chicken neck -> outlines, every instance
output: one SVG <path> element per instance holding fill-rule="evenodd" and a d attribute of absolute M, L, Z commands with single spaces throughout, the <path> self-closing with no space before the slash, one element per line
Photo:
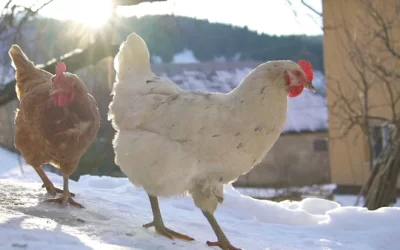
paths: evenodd
<path fill-rule="evenodd" d="M 170 239 L 174 239 L 175 237 L 181 239 L 188 241 L 193 241 L 194 239 L 188 236 L 174 231 L 168 228 L 164 225 L 160 210 L 158 201 L 157 197 L 151 196 L 149 194 L 149 198 L 152 210 L 153 216 L 153 221 L 149 223 L 143 225 L 143 227 L 148 228 L 154 226 L 157 233 L 158 233 Z"/>
<path fill-rule="evenodd" d="M 237 248 L 231 245 L 231 244 L 222 230 L 218 223 L 213 214 L 208 212 L 202 211 L 204 215 L 205 216 L 212 227 L 216 235 L 218 240 L 217 242 L 213 242 L 207 241 L 207 245 L 210 246 L 217 246 L 224 250 L 242 250 L 239 248 Z"/>
<path fill-rule="evenodd" d="M 232 106 L 237 106 L 241 110 L 244 117 L 246 117 L 246 124 L 250 121 L 254 123 L 262 123 L 268 120 L 281 119 L 282 113 L 286 111 L 287 105 L 287 90 L 279 85 L 276 79 L 272 77 L 266 78 L 256 74 L 246 78 L 242 83 L 229 94 L 230 100 L 235 104 Z"/>
<path fill-rule="evenodd" d="M 46 202 L 56 203 L 60 203 L 64 208 L 68 203 L 76 207 L 80 208 L 84 208 L 81 204 L 77 202 L 73 199 L 71 194 L 69 191 L 69 176 L 64 174 L 63 175 L 63 190 L 61 195 L 59 198 L 51 199 L 46 200 Z"/>
<path fill-rule="evenodd" d="M 237 98 L 241 100 L 240 105 L 247 105 L 250 103 L 254 105 L 266 104 L 271 102 L 271 98 L 287 99 L 287 91 L 277 83 L 275 79 L 271 78 L 262 78 L 256 75 L 251 77 L 246 78 L 242 83 L 229 94 L 233 99 L 237 99 Z"/>

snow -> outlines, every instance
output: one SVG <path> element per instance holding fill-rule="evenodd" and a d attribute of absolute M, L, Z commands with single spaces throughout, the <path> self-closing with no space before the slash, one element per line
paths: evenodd
<path fill-rule="evenodd" d="M 184 50 L 178 53 L 177 53 L 173 56 L 172 63 L 197 63 L 198 61 L 193 52 L 193 51 L 190 50 L 186 48 Z"/>
<path fill-rule="evenodd" d="M 215 56 L 213 60 L 214 62 L 218 62 L 222 63 L 227 61 L 225 57 L 223 56 Z"/>
<path fill-rule="evenodd" d="M 283 133 L 292 132 L 307 132 L 326 131 L 328 127 L 328 112 L 326 99 L 324 95 L 325 91 L 325 80 L 322 72 L 314 71 L 315 77 L 313 83 L 320 94 L 316 94 L 306 90 L 299 96 L 295 98 L 289 98 L 289 105 L 287 115 L 287 120 L 284 128 Z M 208 68 L 219 68 L 218 62 L 213 64 L 203 64 L 204 70 L 200 63 L 197 70 L 186 70 L 184 64 L 180 65 L 183 69 L 180 73 L 162 72 L 161 75 L 169 78 L 177 84 L 181 88 L 188 91 L 198 91 L 217 92 L 228 93 L 234 88 L 249 74 L 253 67 L 242 67 L 230 68 L 222 70 L 208 70 Z"/>
<path fill-rule="evenodd" d="M 316 91 L 324 95 L 326 94 L 325 76 L 324 75 L 321 71 L 314 71 L 314 77 L 313 84 L 316 89 Z"/>
<path fill-rule="evenodd" d="M 328 116 L 327 103 L 325 97 L 311 92 L 306 89 L 301 95 L 295 98 L 289 98 L 289 104 L 284 132 L 295 132 L 314 131 L 327 130 L 328 126 Z"/>
<path fill-rule="evenodd" d="M 156 55 L 152 55 L 151 58 L 151 62 L 154 64 L 159 64 L 163 63 L 163 61 L 162 57 Z"/>
<path fill-rule="evenodd" d="M 342 195 L 335 195 L 335 201 L 342 205 L 343 206 L 354 206 L 357 200 L 357 195 L 346 195 L 340 194 Z M 400 199 L 398 198 L 397 197 L 396 203 L 391 206 L 395 207 L 400 207 Z M 364 203 L 364 199 L 363 201 L 362 197 L 358 203 L 358 206 L 360 206 Z"/>
<path fill-rule="evenodd" d="M 294 192 L 302 194 L 318 195 L 323 194 L 332 194 L 336 188 L 336 184 L 325 184 L 323 185 L 318 185 L 299 187 L 293 187 L 277 189 L 269 188 L 262 188 L 242 187 L 238 187 L 235 189 L 243 194 L 254 197 L 265 198 L 270 198 L 276 196 L 281 196 L 290 193 L 294 193 Z"/>
<path fill-rule="evenodd" d="M 147 196 L 143 190 L 135 187 L 125 178 L 82 176 L 78 182 L 70 181 L 70 189 L 77 194 L 76 200 L 84 205 L 84 209 L 70 207 L 62 208 L 54 204 L 47 204 L 42 201 L 47 198 L 39 178 L 31 167 L 24 165 L 25 174 L 20 174 L 18 159 L 14 154 L 0 148 L 0 158 L 2 162 L 0 175 L 0 249 L 73 249 L 77 250 L 96 249 L 137 249 L 146 250 L 161 249 L 165 250 L 190 249 L 219 249 L 206 247 L 205 241 L 215 239 L 215 235 L 206 220 L 190 198 L 185 196 L 160 199 L 161 210 L 166 224 L 173 229 L 193 236 L 197 241 L 187 242 L 179 240 L 170 240 L 156 234 L 153 229 L 146 229 L 141 226 L 152 219 L 150 207 Z M 229 184 L 224 189 L 225 197 L 224 203 L 217 209 L 216 217 L 233 244 L 244 249 L 296 250 L 399 250 L 400 242 L 398 231 L 400 220 L 400 208 L 382 208 L 373 212 L 359 207 L 343 207 L 336 202 L 315 198 L 307 198 L 300 202 L 285 201 L 278 203 L 270 201 L 262 201 L 251 198 L 240 193 Z M 62 185 L 62 177 L 48 172 L 49 177 L 57 187 Z"/>
<path fill-rule="evenodd" d="M 1 177 L 5 178 L 9 176 L 17 175 L 21 172 L 20 168 L 24 165 L 26 164 L 24 160 L 21 156 L 17 154 L 7 150 L 0 147 L 0 163 L 1 161 L 0 170 L 0 179 Z"/>

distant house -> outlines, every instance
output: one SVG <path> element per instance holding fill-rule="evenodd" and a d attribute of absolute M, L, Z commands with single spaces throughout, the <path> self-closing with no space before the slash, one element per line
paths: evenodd
<path fill-rule="evenodd" d="M 289 100 L 289 107 L 286 126 L 280 138 L 262 162 L 249 173 L 239 178 L 235 185 L 240 186 L 265 187 L 300 186 L 330 182 L 327 140 L 327 108 L 324 96 L 315 94 L 305 90 L 301 96 Z M 155 74 L 168 77 L 183 89 L 189 91 L 229 92 L 254 68 L 260 64 L 259 62 L 208 62 L 204 63 L 174 64 L 153 64 L 152 68 Z M 0 108 L 0 122 L 4 124 L 0 129 L 0 143 L 9 148 L 13 147 L 14 124 L 13 125 L 14 111 L 18 104 L 16 100 Z M 83 79 L 85 83 L 92 86 L 88 89 L 94 90 L 93 85 L 107 86 L 107 77 L 99 77 L 94 84 L 90 77 L 107 68 L 107 66 L 99 65 L 88 74 L 84 73 L 77 74 Z M 100 96 L 110 95 L 106 93 L 101 95 L 97 94 L 99 105 L 104 106 L 101 112 L 105 112 L 108 105 L 109 99 Z M 105 87 L 100 87 L 102 92 L 110 90 Z M 324 81 L 321 77 L 314 81 Z"/>

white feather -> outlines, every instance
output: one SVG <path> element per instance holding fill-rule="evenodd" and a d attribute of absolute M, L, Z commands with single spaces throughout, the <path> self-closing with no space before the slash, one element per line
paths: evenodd
<path fill-rule="evenodd" d="M 228 94 L 193 92 L 183 92 L 170 79 L 155 77 L 150 70 L 149 53 L 146 44 L 137 34 L 131 34 L 123 44 L 115 60 L 117 73 L 113 101 L 110 105 L 109 116 L 117 133 L 113 143 L 116 155 L 115 162 L 136 186 L 141 186 L 150 194 L 157 196 L 170 196 L 189 192 L 193 197 L 196 205 L 204 211 L 214 212 L 217 204 L 223 200 L 222 185 L 231 182 L 241 175 L 246 173 L 259 163 L 278 138 L 285 124 L 287 108 L 287 90 L 282 76 L 284 71 L 300 67 L 291 61 L 280 61 L 270 62 L 260 65 L 247 76 L 238 87 Z"/>

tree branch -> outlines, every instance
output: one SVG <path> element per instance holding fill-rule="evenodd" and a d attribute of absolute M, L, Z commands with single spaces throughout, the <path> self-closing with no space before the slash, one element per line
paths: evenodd
<path fill-rule="evenodd" d="M 55 66 L 57 61 L 62 60 L 68 65 L 68 70 L 72 72 L 90 65 L 94 65 L 102 59 L 108 57 L 113 57 L 118 53 L 119 45 L 110 45 L 110 39 L 98 39 L 86 49 L 82 51 L 74 51 L 51 61 L 44 65 L 37 66 L 53 74 L 55 73 Z M 12 23 L 16 14 L 15 10 L 19 7 L 22 7 L 26 12 L 19 22 L 16 26 L 16 33 L 11 34 L 6 38 L 14 36 L 20 31 L 23 24 L 32 16 L 49 4 L 55 0 L 49 0 L 34 10 L 23 6 L 16 5 L 12 5 L 13 0 L 9 0 L 4 7 L 3 12 L 9 12 L 10 18 Z M 6 84 L 3 89 L 0 90 L 0 106 L 5 104 L 15 99 L 16 99 L 15 86 L 15 79 Z M 119 6 L 126 6 L 135 5 L 146 2 L 161 2 L 167 0 L 113 0 L 114 7 Z M 4 31 L 9 29 L 7 22 L 11 22 L 4 16 L 0 21 L 0 35 L 2 28 Z M 106 34 L 109 34 L 113 31 L 110 31 Z"/>
<path fill-rule="evenodd" d="M 323 17 L 322 13 L 316 10 L 311 6 L 304 1 L 306 0 L 301 0 L 301 3 L 310 10 L 314 13 L 320 16 L 321 17 Z"/>
<path fill-rule="evenodd" d="M 88 48 L 84 50 L 66 54 L 65 56 L 61 56 L 58 60 L 54 59 L 44 65 L 41 65 L 37 67 L 54 74 L 55 74 L 55 68 L 57 61 L 61 60 L 67 64 L 69 72 L 73 72 L 82 68 L 86 67 L 90 65 L 94 65 L 102 59 L 110 56 L 114 57 L 117 53 L 119 49 L 119 45 L 105 46 L 104 44 L 97 42 L 92 45 Z M 4 89 L 0 90 L 0 106 L 5 104 L 15 99 L 16 99 L 15 87 L 16 81 L 14 80 L 5 85 Z"/>
<path fill-rule="evenodd" d="M 141 3 L 148 2 L 163 2 L 168 0 L 113 0 L 113 5 L 116 6 L 126 6 L 137 5 Z"/>

